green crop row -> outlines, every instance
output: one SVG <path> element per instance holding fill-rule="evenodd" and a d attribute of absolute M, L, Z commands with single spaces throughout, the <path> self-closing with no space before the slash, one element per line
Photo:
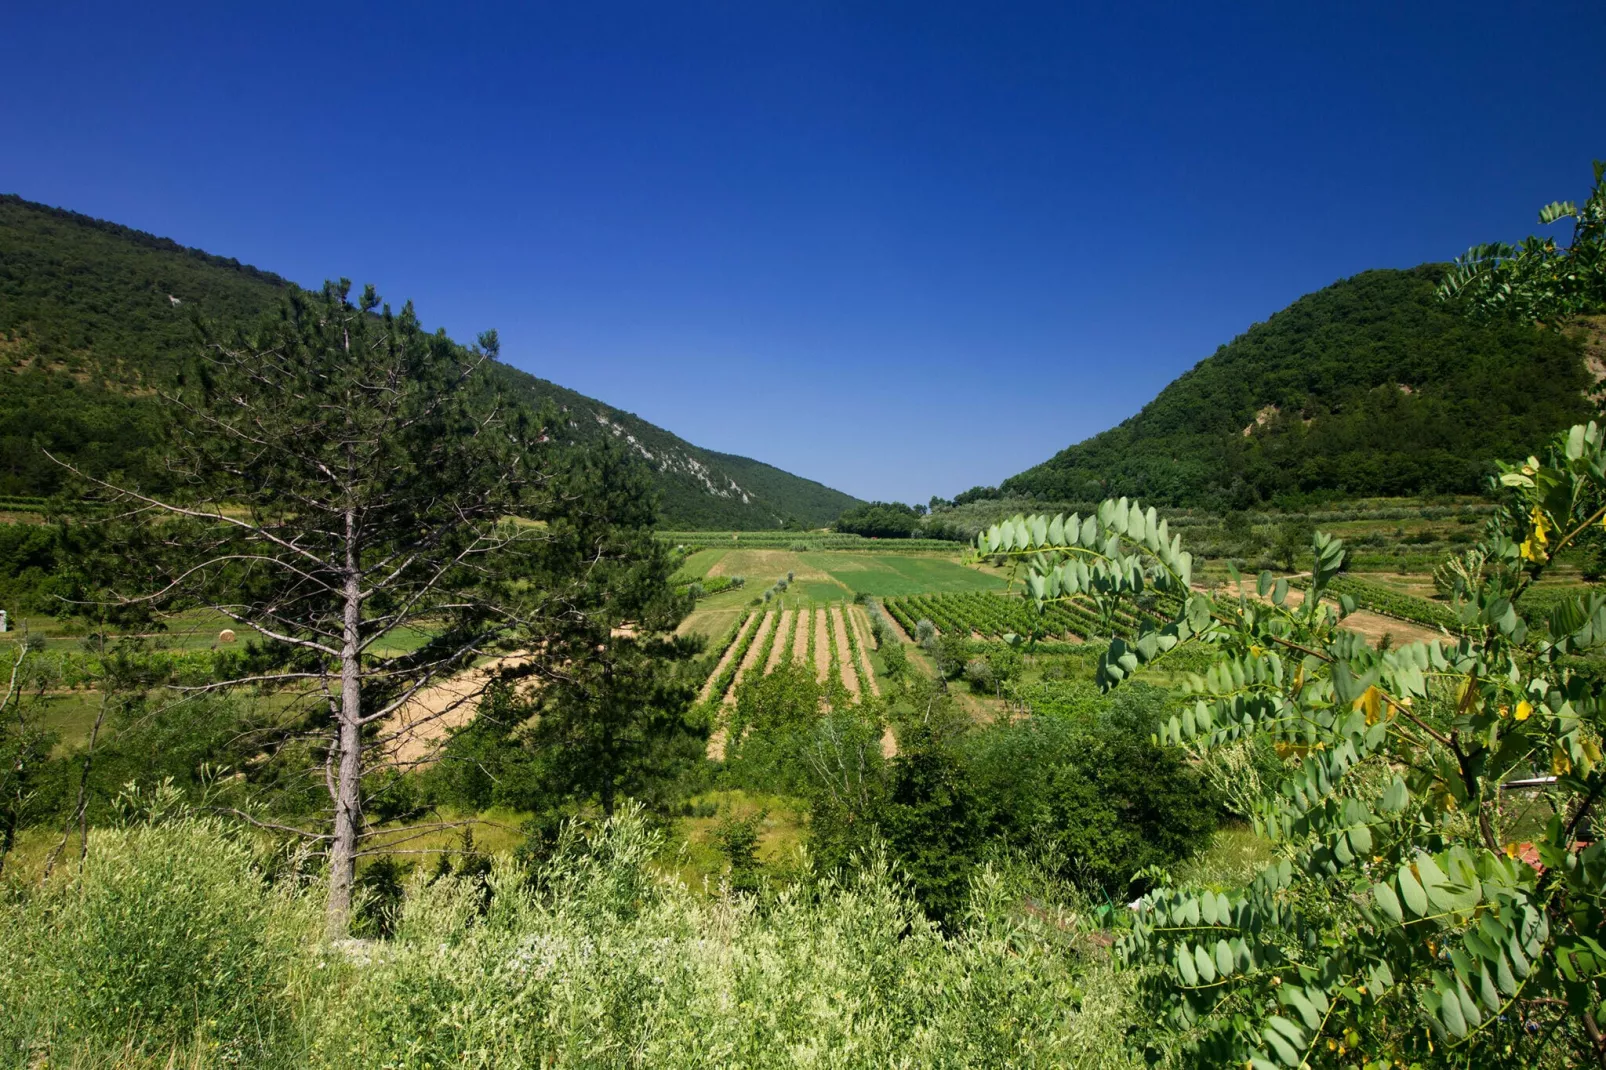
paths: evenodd
<path fill-rule="evenodd" d="M 919 620 L 928 618 L 941 632 L 966 636 L 976 634 L 993 640 L 1009 633 L 1026 635 L 1038 632 L 1047 638 L 1098 635 L 1108 630 L 1098 612 L 1089 601 L 1056 602 L 1045 606 L 1041 614 L 1019 597 L 979 592 L 914 595 L 884 600 L 887 611 L 913 636 Z M 1126 636 L 1133 634 L 1144 620 L 1152 619 L 1146 612 L 1121 609 L 1113 615 L 1114 632 Z"/>
<path fill-rule="evenodd" d="M 718 703 L 728 691 L 747 649 L 751 644 L 761 624 L 761 614 L 755 611 L 747 613 L 738 623 L 732 641 L 726 644 L 725 649 L 732 652 L 716 679 L 713 687 L 709 692 L 711 702 Z M 723 651 L 719 657 L 724 657 Z"/>

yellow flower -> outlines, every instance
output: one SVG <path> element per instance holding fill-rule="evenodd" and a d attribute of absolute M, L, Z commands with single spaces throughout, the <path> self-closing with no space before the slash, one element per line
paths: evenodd
<path fill-rule="evenodd" d="M 1498 715 L 1500 718 L 1504 718 L 1510 714 L 1510 710 L 1509 706 L 1503 705 L 1498 708 Z"/>
<path fill-rule="evenodd" d="M 1530 513 L 1530 519 L 1534 527 L 1534 534 L 1541 545 L 1548 543 L 1547 534 L 1550 526 L 1544 512 L 1536 505 Z"/>
<path fill-rule="evenodd" d="M 1514 716 L 1517 721 L 1524 721 L 1530 717 L 1533 712 L 1533 706 L 1527 700 L 1521 700 L 1517 705 Z"/>
<path fill-rule="evenodd" d="M 1519 848 L 1515 842 L 1508 842 L 1503 849 L 1506 856 L 1511 859 L 1517 859 L 1519 852 Z"/>
<path fill-rule="evenodd" d="M 1382 706 L 1382 693 L 1374 686 L 1370 686 L 1352 704 L 1354 709 L 1364 711 L 1366 724 L 1371 725 L 1377 722 Z"/>
<path fill-rule="evenodd" d="M 1548 556 L 1542 547 L 1548 545 L 1548 533 L 1551 527 L 1545 513 L 1537 505 L 1531 510 L 1530 519 L 1534 529 L 1521 545 L 1521 554 L 1524 559 L 1534 561 L 1542 561 Z"/>

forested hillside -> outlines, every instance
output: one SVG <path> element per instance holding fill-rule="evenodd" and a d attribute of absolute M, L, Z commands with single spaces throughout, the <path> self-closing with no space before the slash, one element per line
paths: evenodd
<path fill-rule="evenodd" d="M 1556 430 L 1596 414 L 1587 395 L 1595 383 L 1578 339 L 1508 321 L 1475 323 L 1434 298 L 1443 267 L 1427 265 L 1412 270 L 1367 271 L 1300 299 L 1226 345 L 1173 382 L 1135 416 L 1004 482 L 998 492 L 1070 500 L 1129 494 L 1157 504 L 1239 507 L 1298 496 L 1319 498 L 1477 491 L 1496 457 L 1526 456 Z"/>
<path fill-rule="evenodd" d="M 159 436 L 163 416 L 153 392 L 197 341 L 192 312 L 226 327 L 248 324 L 277 306 L 293 283 L 269 273 L 131 229 L 5 195 L 0 198 L 0 375 L 0 495 L 48 495 L 56 490 L 63 472 L 37 448 L 43 446 L 101 475 L 122 472 L 148 482 L 162 479 L 146 453 Z M 533 402 L 551 401 L 569 413 L 571 431 L 581 442 L 611 437 L 626 443 L 651 470 L 661 497 L 661 519 L 668 526 L 753 529 L 827 524 L 855 498 L 750 459 L 705 451 L 639 418 L 511 367 L 497 367 L 506 384 Z"/>

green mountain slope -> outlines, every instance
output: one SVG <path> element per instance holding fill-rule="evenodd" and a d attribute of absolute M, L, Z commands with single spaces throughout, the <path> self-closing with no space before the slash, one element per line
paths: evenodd
<path fill-rule="evenodd" d="M 0 196 L 0 495 L 47 495 L 59 487 L 62 471 L 37 448 L 38 444 L 101 475 L 117 473 L 144 480 L 161 478 L 148 468 L 147 447 L 159 438 L 161 409 L 151 396 L 156 384 L 195 343 L 192 311 L 220 324 L 248 324 L 277 305 L 294 284 L 278 276 L 121 226 L 9 196 Z M 636 452 L 652 471 L 661 496 L 661 522 L 675 528 L 773 528 L 785 524 L 826 525 L 857 499 L 757 461 L 703 450 L 642 419 L 503 364 L 497 371 L 511 388 L 533 402 L 551 401 L 569 413 L 569 427 L 578 442 L 618 439 Z"/>
<path fill-rule="evenodd" d="M 1413 269 L 1368 271 L 1304 297 L 1234 340 L 1170 384 L 1135 416 L 1002 483 L 998 493 L 1073 500 L 1131 494 L 1159 504 L 1239 507 L 1279 498 L 1477 492 L 1493 458 L 1525 456 L 1555 430 L 1597 414 L 1586 393 L 1596 385 L 1577 339 L 1515 323 L 1476 324 L 1437 302 L 1433 291 L 1442 268 L 1430 265 Z"/>

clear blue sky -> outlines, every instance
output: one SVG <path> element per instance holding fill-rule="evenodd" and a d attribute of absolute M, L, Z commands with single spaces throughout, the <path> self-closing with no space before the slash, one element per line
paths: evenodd
<path fill-rule="evenodd" d="M 1301 294 L 1363 269 L 1448 258 L 1475 241 L 1526 235 L 1542 202 L 1584 194 L 1591 157 L 1606 156 L 1606 3 L 1573 4 L 1177 5 L 868 4 L 266 5 L 6 4 L 0 15 L 0 189 L 148 230 L 312 284 L 335 275 L 371 282 L 461 339 L 495 326 L 511 363 L 649 419 L 702 446 L 750 455 L 865 497 L 921 500 L 996 481 L 1129 416 L 1175 375 Z"/>

